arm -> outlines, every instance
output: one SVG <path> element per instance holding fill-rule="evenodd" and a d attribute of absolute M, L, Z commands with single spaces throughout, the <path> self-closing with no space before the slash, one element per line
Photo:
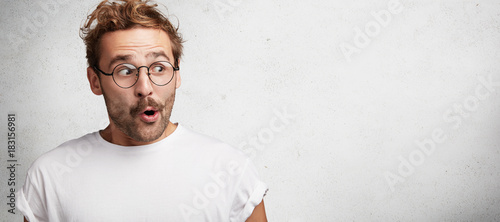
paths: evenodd
<path fill-rule="evenodd" d="M 262 199 L 262 202 L 254 208 L 253 212 L 250 216 L 246 221 L 247 222 L 267 222 L 266 214 L 265 211 L 264 202 Z"/>

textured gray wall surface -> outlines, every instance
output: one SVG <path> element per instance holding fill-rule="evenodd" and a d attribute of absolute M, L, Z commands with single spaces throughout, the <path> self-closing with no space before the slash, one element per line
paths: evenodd
<path fill-rule="evenodd" d="M 252 158 L 262 178 L 271 187 L 265 199 L 268 219 L 272 221 L 485 221 L 500 220 L 500 2 L 491 0 L 375 1 L 220 0 L 161 1 L 186 40 L 181 68 L 182 86 L 178 89 L 172 120 L 200 132 L 220 139 L 242 150 Z M 79 36 L 79 27 L 98 1 L 41 0 L 0 1 L 0 57 L 2 62 L 0 84 L 0 161 L 1 207 L 0 217 L 4 221 L 22 221 L 20 212 L 8 213 L 10 188 L 19 189 L 24 182 L 27 169 L 37 157 L 65 141 L 105 127 L 108 122 L 103 99 L 91 93 L 86 77 L 85 46 Z M 8 114 L 15 114 L 15 157 L 8 157 Z M 15 185 L 7 185 L 12 176 L 8 160 L 16 160 Z"/>

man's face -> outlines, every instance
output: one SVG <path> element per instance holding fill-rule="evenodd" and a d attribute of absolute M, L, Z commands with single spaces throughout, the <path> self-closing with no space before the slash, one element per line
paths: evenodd
<path fill-rule="evenodd" d="M 180 79 L 178 71 L 176 71 L 172 81 L 164 86 L 158 86 L 152 83 L 148 77 L 146 68 L 141 68 L 138 79 L 135 85 L 130 88 L 124 89 L 115 84 L 111 76 L 101 75 L 99 80 L 102 93 L 104 97 L 110 119 L 110 130 L 117 129 L 134 141 L 143 142 L 151 142 L 156 140 L 163 136 L 168 125 L 175 97 L 175 90 L 180 86 Z M 121 30 L 107 33 L 102 36 L 101 43 L 101 56 L 98 64 L 100 69 L 107 73 L 111 73 L 114 67 L 120 64 L 125 63 L 133 64 L 137 67 L 144 66 L 148 67 L 153 63 L 157 61 L 168 61 L 174 65 L 174 60 L 169 37 L 163 30 L 144 28 L 134 28 L 127 30 Z M 93 88 L 94 93 L 98 94 Z"/>

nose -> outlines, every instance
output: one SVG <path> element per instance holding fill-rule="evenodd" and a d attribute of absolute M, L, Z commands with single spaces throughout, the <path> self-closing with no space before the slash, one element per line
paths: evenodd
<path fill-rule="evenodd" d="M 152 95 L 153 91 L 152 84 L 149 78 L 148 73 L 148 68 L 144 67 L 144 69 L 140 69 L 143 68 L 143 67 L 139 67 L 138 70 L 138 78 L 134 88 L 135 95 L 138 97 L 146 97 Z"/>

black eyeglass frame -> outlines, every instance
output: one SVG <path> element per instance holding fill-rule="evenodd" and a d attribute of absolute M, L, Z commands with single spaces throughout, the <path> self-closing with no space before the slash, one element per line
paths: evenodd
<path fill-rule="evenodd" d="M 111 73 L 107 73 L 101 70 L 96 66 L 93 66 L 96 70 L 103 74 L 107 76 L 112 76 L 113 80 L 118 87 L 126 89 L 133 87 L 137 82 L 139 78 L 138 77 L 140 72 L 140 68 L 146 67 L 147 71 L 148 77 L 152 83 L 158 86 L 164 86 L 169 84 L 172 80 L 175 75 L 175 72 L 180 70 L 180 68 L 179 67 L 175 67 L 168 61 L 156 61 L 147 66 L 141 66 L 137 67 L 135 65 L 128 63 L 123 63 L 116 65 Z M 124 64 L 135 66 L 137 70 L 136 79 L 134 83 L 131 86 L 127 87 L 120 86 L 116 81 L 113 74 L 114 74 L 115 69 L 121 65 L 125 65 Z M 149 70 L 152 65 L 161 62 L 165 62 L 172 66 L 173 70 L 173 74 L 171 78 L 167 83 L 163 84 L 158 84 L 154 82 L 151 78 L 151 74 L 150 74 Z"/>

